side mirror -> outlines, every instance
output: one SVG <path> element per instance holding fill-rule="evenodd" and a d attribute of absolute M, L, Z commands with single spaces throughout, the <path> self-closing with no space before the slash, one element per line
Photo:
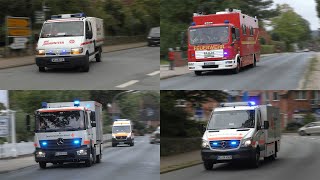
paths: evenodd
<path fill-rule="evenodd" d="M 263 129 L 269 129 L 269 122 L 268 121 L 264 121 L 264 125 Z"/>
<path fill-rule="evenodd" d="M 95 113 L 93 110 L 90 114 L 91 125 L 92 127 L 96 127 L 96 124 Z"/>
<path fill-rule="evenodd" d="M 203 125 L 202 128 L 202 129 L 203 134 L 206 130 L 206 125 Z"/>
<path fill-rule="evenodd" d="M 86 34 L 86 39 L 92 39 L 93 35 L 92 31 L 87 31 Z"/>
<path fill-rule="evenodd" d="M 240 32 L 238 28 L 236 28 L 235 31 L 236 36 L 236 40 L 239 41 L 240 39 Z"/>
<path fill-rule="evenodd" d="M 94 127 L 96 127 L 96 122 L 91 122 L 91 126 Z"/>
<path fill-rule="evenodd" d="M 26 115 L 26 127 L 27 131 L 31 131 L 30 117 L 30 115 Z"/>

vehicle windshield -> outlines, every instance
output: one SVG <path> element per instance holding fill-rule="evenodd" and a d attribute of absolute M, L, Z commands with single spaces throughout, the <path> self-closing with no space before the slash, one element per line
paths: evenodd
<path fill-rule="evenodd" d="M 45 23 L 43 26 L 40 36 L 42 38 L 58 37 L 79 36 L 83 36 L 84 32 L 84 26 L 82 21 L 74 21 L 70 22 L 61 22 Z"/>
<path fill-rule="evenodd" d="M 129 127 L 131 126 L 113 126 L 112 131 L 112 133 L 120 133 L 125 132 L 126 133 L 130 133 L 131 128 Z"/>
<path fill-rule="evenodd" d="M 84 118 L 83 111 L 61 111 L 57 112 L 38 112 L 36 115 L 36 130 L 42 132 L 49 132 L 75 130 L 81 130 L 85 129 L 85 123 Z"/>
<path fill-rule="evenodd" d="M 160 27 L 156 27 L 158 28 L 152 28 L 150 31 L 149 36 L 152 37 L 160 37 Z"/>
<path fill-rule="evenodd" d="M 210 130 L 230 129 L 250 128 L 254 128 L 255 122 L 255 110 L 235 110 L 233 111 L 228 111 L 214 112 L 209 122 L 207 129 Z"/>
<path fill-rule="evenodd" d="M 218 26 L 216 27 L 211 27 L 195 28 L 191 28 L 189 31 L 189 41 L 191 45 L 210 44 L 220 44 L 227 43 L 229 40 L 229 27 L 227 26 Z"/>

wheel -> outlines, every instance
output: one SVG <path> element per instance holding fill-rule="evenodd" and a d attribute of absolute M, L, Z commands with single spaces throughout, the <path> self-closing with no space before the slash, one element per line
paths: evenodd
<path fill-rule="evenodd" d="M 256 59 L 254 55 L 253 58 L 253 64 L 251 66 L 252 68 L 256 67 Z"/>
<path fill-rule="evenodd" d="M 91 167 L 93 162 L 92 163 L 93 159 L 92 161 L 92 156 L 90 153 L 90 158 L 89 159 L 85 161 L 85 166 L 87 167 Z"/>
<path fill-rule="evenodd" d="M 131 141 L 130 146 L 134 146 L 134 142 L 132 142 Z"/>
<path fill-rule="evenodd" d="M 306 135 L 305 131 L 301 131 L 300 130 L 299 135 L 304 136 Z"/>
<path fill-rule="evenodd" d="M 202 71 L 194 71 L 195 75 L 200 76 L 202 75 Z"/>
<path fill-rule="evenodd" d="M 46 71 L 45 67 L 39 67 L 39 72 L 45 72 Z"/>
<path fill-rule="evenodd" d="M 39 165 L 41 169 L 45 169 L 46 167 L 46 163 L 44 162 L 39 162 Z"/>
<path fill-rule="evenodd" d="M 102 50 L 100 46 L 99 49 L 99 53 L 95 55 L 97 56 L 94 58 L 96 58 L 96 62 L 101 62 L 101 58 Z"/>
<path fill-rule="evenodd" d="M 118 144 L 112 143 L 112 147 L 116 147 L 117 145 Z"/>
<path fill-rule="evenodd" d="M 101 147 L 100 148 L 100 154 L 96 156 L 96 163 L 100 163 L 102 158 Z"/>
<path fill-rule="evenodd" d="M 56 165 L 59 163 L 55 162 L 51 164 Z"/>
<path fill-rule="evenodd" d="M 86 56 L 86 60 L 85 65 L 83 65 L 80 69 L 81 72 L 89 72 L 89 56 L 87 52 Z"/>
<path fill-rule="evenodd" d="M 234 70 L 233 68 L 233 74 L 238 74 L 240 71 L 240 62 L 238 60 L 237 66 Z"/>
<path fill-rule="evenodd" d="M 204 161 L 203 164 L 205 169 L 207 170 L 211 170 L 213 167 L 214 163 L 211 161 Z"/>
<path fill-rule="evenodd" d="M 256 168 L 258 168 L 260 164 L 260 153 L 259 149 L 257 149 L 255 155 L 255 156 L 251 161 L 251 167 Z"/>

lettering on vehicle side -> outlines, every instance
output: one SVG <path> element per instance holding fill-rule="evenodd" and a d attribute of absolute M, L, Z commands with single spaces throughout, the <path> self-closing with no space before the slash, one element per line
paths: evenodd
<path fill-rule="evenodd" d="M 64 44 L 64 42 L 62 41 L 54 42 L 44 41 L 43 46 L 47 45 L 58 44 Z"/>
<path fill-rule="evenodd" d="M 48 135 L 45 137 L 69 137 L 71 135 L 65 134 L 61 135 L 61 134 L 57 135 Z"/>
<path fill-rule="evenodd" d="M 209 50 L 224 49 L 224 45 L 203 45 L 201 46 L 194 46 L 194 50 L 197 51 Z"/>

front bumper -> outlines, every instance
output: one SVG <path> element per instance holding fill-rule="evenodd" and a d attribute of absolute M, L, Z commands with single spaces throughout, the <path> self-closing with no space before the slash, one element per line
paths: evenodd
<path fill-rule="evenodd" d="M 112 144 L 132 144 L 134 140 L 133 138 L 129 137 L 130 138 L 122 139 L 112 138 Z"/>
<path fill-rule="evenodd" d="M 148 39 L 148 44 L 151 45 L 160 45 L 160 38 L 151 38 L 153 39 Z"/>
<path fill-rule="evenodd" d="M 223 151 L 216 151 L 209 149 L 202 149 L 201 152 L 202 160 L 205 161 L 223 162 L 227 162 L 239 160 L 244 160 L 251 159 L 255 158 L 255 149 L 251 147 L 241 147 L 241 148 L 233 150 Z M 232 158 L 231 160 L 218 160 L 218 156 L 227 156 L 231 154 Z"/>
<path fill-rule="evenodd" d="M 38 148 L 36 148 L 35 155 L 35 161 L 38 162 L 54 163 L 55 162 L 77 162 L 84 161 L 90 159 L 90 148 L 86 147 L 75 148 L 77 149 L 59 150 L 49 150 Z M 83 150 L 87 150 L 87 154 L 85 155 L 77 155 L 77 151 L 82 149 Z M 40 151 L 45 153 L 45 156 L 43 157 L 37 157 L 37 153 Z M 67 152 L 67 155 L 56 155 L 56 152 Z"/>
<path fill-rule="evenodd" d="M 58 68 L 69 68 L 80 67 L 86 65 L 88 62 L 86 55 L 81 55 L 77 56 L 59 56 L 53 57 L 53 56 L 49 57 L 36 57 L 35 60 L 38 67 Z M 64 61 L 60 62 L 52 62 L 52 59 L 54 58 L 64 58 Z"/>
<path fill-rule="evenodd" d="M 194 62 L 189 62 L 188 64 L 189 70 L 196 71 L 205 71 L 218 70 L 231 69 L 235 69 L 237 66 L 237 62 L 234 60 L 221 60 L 217 61 L 212 61 Z"/>
<path fill-rule="evenodd" d="M 160 143 L 160 138 L 158 138 L 152 137 L 154 138 L 150 138 L 150 143 Z"/>

